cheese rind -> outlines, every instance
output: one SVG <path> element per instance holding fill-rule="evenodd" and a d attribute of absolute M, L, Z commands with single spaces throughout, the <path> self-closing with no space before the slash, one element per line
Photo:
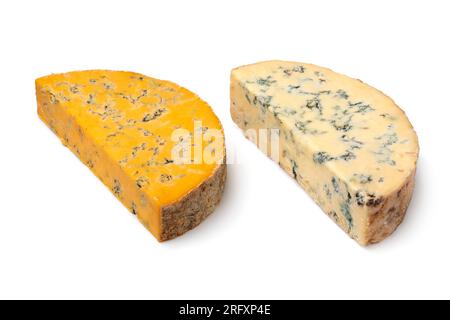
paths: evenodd
<path fill-rule="evenodd" d="M 266 61 L 233 69 L 231 76 L 231 112 L 233 120 L 244 130 L 279 129 L 279 165 L 294 178 L 316 202 L 341 228 L 362 245 L 379 242 L 392 233 L 403 219 L 412 195 L 416 165 L 419 150 L 417 136 L 403 111 L 388 96 L 360 81 L 311 64 L 280 61 Z"/>
<path fill-rule="evenodd" d="M 48 125 L 67 147 L 73 151 L 113 193 L 152 233 L 160 241 L 169 240 L 195 227 L 209 215 L 220 201 L 226 177 L 225 151 L 222 126 L 210 107 L 195 94 L 171 82 L 150 78 L 140 74 L 129 72 L 97 70 L 50 75 L 36 80 L 36 88 L 39 116 Z M 173 159 L 173 150 L 181 142 L 173 139 L 173 134 L 178 130 L 184 130 L 189 133 L 188 139 L 195 135 L 196 130 L 202 133 L 192 144 L 199 144 L 201 149 L 215 146 L 214 161 L 185 162 L 179 163 Z M 219 133 L 214 141 L 203 138 L 212 132 Z"/>

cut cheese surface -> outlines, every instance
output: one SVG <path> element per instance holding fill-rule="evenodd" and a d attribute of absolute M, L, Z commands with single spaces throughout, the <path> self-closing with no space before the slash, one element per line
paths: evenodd
<path fill-rule="evenodd" d="M 360 81 L 318 66 L 304 63 L 277 61 L 268 61 L 233 69 L 231 77 L 231 110 L 233 119 L 243 130 L 266 129 L 279 129 L 279 164 L 296 180 L 330 217 L 356 240 L 363 245 L 380 241 L 392 233 L 402 220 L 411 197 L 418 154 L 418 142 L 416 134 L 404 113 L 391 99 L 376 89 Z"/>
<path fill-rule="evenodd" d="M 35 80 L 36 84 L 39 116 L 56 134 L 111 190 L 122 203 L 142 221 L 158 240 L 168 240 L 192 228 L 208 215 L 219 201 L 225 177 L 224 159 L 225 155 L 222 126 L 210 107 L 195 94 L 173 83 L 130 72 L 95 70 L 52 75 Z M 214 161 L 185 161 L 181 163 L 173 157 L 173 150 L 182 143 L 188 147 L 196 145 L 202 153 L 207 148 L 213 149 Z M 173 134 L 181 129 L 190 134 L 184 140 Z M 213 139 L 207 134 L 213 130 L 221 134 Z M 195 195 L 196 209 L 191 203 Z M 189 157 L 196 152 L 189 149 Z"/>

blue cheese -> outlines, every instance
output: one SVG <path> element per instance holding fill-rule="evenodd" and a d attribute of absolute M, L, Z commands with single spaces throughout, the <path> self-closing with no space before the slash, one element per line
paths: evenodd
<path fill-rule="evenodd" d="M 327 214 L 345 231 L 361 245 L 379 242 L 392 233 L 403 219 L 412 195 L 419 148 L 416 133 L 402 110 L 388 97 L 376 89 L 360 81 L 318 66 L 304 63 L 276 61 L 268 61 L 233 69 L 231 76 L 231 115 L 236 124 L 245 131 L 278 129 L 280 133 L 278 147 L 280 166 L 295 179 Z"/>

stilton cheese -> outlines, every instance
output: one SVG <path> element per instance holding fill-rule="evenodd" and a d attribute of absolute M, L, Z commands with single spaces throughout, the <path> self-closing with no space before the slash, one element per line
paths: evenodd
<path fill-rule="evenodd" d="M 277 61 L 268 61 L 233 69 L 231 76 L 231 112 L 233 120 L 245 131 L 279 129 L 278 149 L 280 166 L 294 178 L 329 216 L 356 241 L 363 245 L 378 242 L 390 235 L 402 221 L 412 195 L 418 150 L 418 140 L 416 134 L 404 113 L 392 100 L 379 91 L 360 81 L 311 64 Z"/>
<path fill-rule="evenodd" d="M 54 132 L 103 182 L 113 193 L 152 233 L 160 241 L 171 239 L 195 227 L 214 210 L 221 197 L 226 176 L 225 155 L 222 126 L 210 107 L 195 94 L 173 83 L 147 77 L 136 73 L 94 70 L 52 75 L 35 80 L 39 116 Z M 187 156 L 174 160 L 174 151 L 186 151 Z M 192 145 L 198 158 L 191 158 Z M 204 162 L 203 155 L 209 155 L 209 160 Z"/>

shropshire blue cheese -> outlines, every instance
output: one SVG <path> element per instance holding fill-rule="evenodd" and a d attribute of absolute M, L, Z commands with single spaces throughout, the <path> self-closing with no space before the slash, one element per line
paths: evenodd
<path fill-rule="evenodd" d="M 209 105 L 192 92 L 171 82 L 152 78 L 132 72 L 101 70 L 86 70 L 46 76 L 36 80 L 36 90 L 39 116 L 61 140 L 112 192 L 143 224 L 159 241 L 169 240 L 181 235 L 199 225 L 217 206 L 223 193 L 226 176 L 225 147 L 222 125 Z M 201 157 L 190 158 L 195 151 Z M 182 158 L 179 153 L 187 156 Z"/>
<path fill-rule="evenodd" d="M 393 232 L 403 219 L 412 195 L 419 148 L 416 133 L 402 110 L 388 97 L 374 88 L 360 81 L 318 66 L 304 63 L 276 61 L 268 61 L 233 69 L 231 76 L 231 115 L 237 125 L 244 130 L 279 129 L 279 165 L 294 178 L 329 216 L 358 243 L 365 245 L 381 241 Z"/>

